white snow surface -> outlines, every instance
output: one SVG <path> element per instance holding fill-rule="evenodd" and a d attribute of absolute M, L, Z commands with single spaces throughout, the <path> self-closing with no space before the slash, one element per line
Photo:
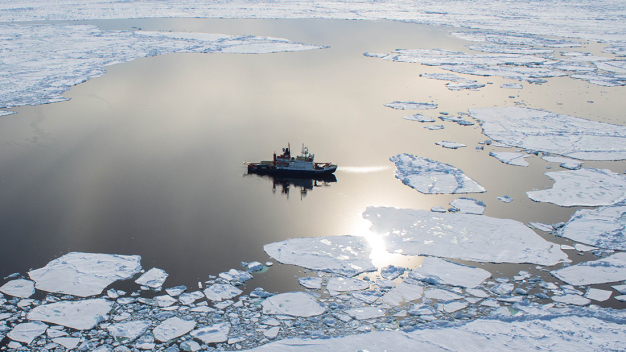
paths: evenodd
<path fill-rule="evenodd" d="M 151 323 L 151 321 L 147 320 L 137 320 L 135 321 L 131 321 L 114 324 L 108 326 L 107 329 L 109 332 L 109 334 L 119 342 L 126 341 L 132 341 L 143 334 L 147 330 Z"/>
<path fill-rule="evenodd" d="M 526 167 L 530 164 L 523 159 L 530 156 L 529 155 L 520 153 L 506 152 L 490 152 L 489 155 L 497 159 L 503 163 L 511 165 Z"/>
<path fill-rule="evenodd" d="M 267 254 L 281 263 L 295 265 L 314 270 L 319 270 L 351 277 L 361 273 L 376 270 L 369 257 L 371 250 L 367 241 L 364 237 L 350 236 L 326 236 L 328 237 L 296 238 L 264 245 L 264 249 Z"/>
<path fill-rule="evenodd" d="M 233 269 L 231 269 L 227 272 L 223 272 L 219 274 L 220 277 L 226 280 L 231 281 L 235 281 L 244 282 L 249 280 L 253 278 L 252 274 L 246 271 L 244 271 Z"/>
<path fill-rule="evenodd" d="M 198 324 L 194 321 L 188 320 L 184 320 L 177 317 L 173 317 L 164 321 L 153 329 L 153 333 L 154 337 L 157 341 L 164 342 L 168 341 L 186 334 L 190 331 Z"/>
<path fill-rule="evenodd" d="M 211 343 L 215 343 L 227 341 L 231 326 L 230 323 L 220 323 L 193 330 L 190 335 L 200 340 L 206 344 Z"/>
<path fill-rule="evenodd" d="M 486 207 L 485 203 L 472 198 L 463 197 L 452 200 L 449 204 L 460 212 L 465 214 L 469 214 L 482 215 Z"/>
<path fill-rule="evenodd" d="M 422 266 L 409 272 L 409 277 L 418 280 L 434 284 L 441 284 L 455 286 L 459 286 L 467 288 L 474 288 L 479 285 L 485 280 L 491 277 L 490 272 L 482 269 L 469 266 L 448 261 L 434 257 L 426 257 L 422 263 Z"/>
<path fill-rule="evenodd" d="M 106 320 L 112 307 L 113 303 L 102 298 L 90 299 L 78 301 L 62 301 L 55 303 L 45 304 L 34 308 L 27 314 L 27 318 L 30 320 L 47 322 L 68 327 L 79 330 L 85 330 L 93 328 L 97 324 Z"/>
<path fill-rule="evenodd" d="M 477 193 L 486 192 L 485 188 L 469 177 L 457 168 L 451 165 L 435 161 L 430 159 L 412 155 L 405 153 L 390 157 L 390 160 L 395 163 L 397 169 L 395 174 L 396 178 L 400 180 L 405 184 L 425 194 L 446 194 L 469 193 Z"/>
<path fill-rule="evenodd" d="M 611 297 L 612 293 L 612 291 L 593 288 L 589 288 L 586 292 L 584 296 L 585 297 L 589 299 L 602 302 L 607 300 Z"/>
<path fill-rule="evenodd" d="M 469 109 L 470 115 L 479 122 L 485 134 L 495 141 L 530 150 L 535 150 L 582 160 L 621 160 L 626 159 L 626 127 L 584 119 L 567 115 L 520 107 Z"/>
<path fill-rule="evenodd" d="M 277 294 L 266 299 L 262 303 L 263 314 L 281 314 L 299 317 L 307 317 L 319 315 L 325 312 L 325 308 L 320 305 L 314 297 L 304 292 L 291 292 L 289 293 Z"/>
<path fill-rule="evenodd" d="M 0 289 L 0 292 L 14 297 L 27 298 L 34 294 L 35 290 L 34 282 L 29 280 L 21 279 L 17 279 L 6 282 Z"/>
<path fill-rule="evenodd" d="M 37 337 L 44 333 L 49 326 L 41 322 L 29 322 L 27 323 L 21 323 L 16 325 L 7 335 L 11 340 L 18 341 L 24 343 L 28 345 Z"/>
<path fill-rule="evenodd" d="M 626 215 L 626 202 L 620 202 L 614 205 L 605 206 L 594 209 L 579 209 L 576 212 L 565 225 L 557 230 L 557 235 L 596 247 L 607 249 L 626 251 Z"/>
<path fill-rule="evenodd" d="M 316 277 L 300 277 L 302 278 L 298 278 L 298 280 L 299 284 L 307 288 L 312 289 L 321 289 L 322 283 L 322 278 Z"/>
<path fill-rule="evenodd" d="M 220 301 L 230 299 L 242 293 L 243 291 L 232 285 L 228 284 L 213 284 L 205 289 L 204 292 L 205 296 L 210 300 L 215 301 Z"/>
<path fill-rule="evenodd" d="M 482 262 L 507 263 L 531 263 L 550 266 L 562 262 L 569 262 L 567 256 L 556 244 L 546 241 L 522 223 L 514 220 L 493 218 L 489 216 L 452 213 L 435 213 L 424 210 L 381 207 L 368 207 L 363 214 L 364 218 L 372 222 L 371 232 L 382 234 L 388 252 L 406 255 L 425 255 Z"/>
<path fill-rule="evenodd" d="M 545 175 L 556 181 L 551 189 L 526 192 L 529 198 L 538 202 L 547 202 L 563 206 L 599 206 L 615 204 L 626 200 L 626 175 L 615 173 L 607 169 L 584 168 L 577 170 L 571 170 L 545 173 Z"/>
<path fill-rule="evenodd" d="M 138 285 L 145 286 L 152 288 L 158 288 L 162 286 L 168 276 L 168 275 L 164 270 L 157 268 L 152 268 L 144 273 L 137 279 L 135 281 Z"/>
<path fill-rule="evenodd" d="M 217 34 L 132 31 L 104 31 L 90 25 L 52 24 L 24 25 L 5 24 L 0 26 L 0 36 L 2 44 L 0 52 L 0 59 L 3 63 L 3 72 L 1 76 L 4 82 L 0 87 L 0 108 L 28 105 L 44 104 L 68 100 L 60 94 L 75 85 L 104 74 L 106 66 L 131 61 L 138 58 L 174 53 L 209 53 L 213 52 L 232 53 L 265 53 L 317 49 L 322 47 L 292 42 L 285 39 L 249 36 L 230 36 Z"/>
<path fill-rule="evenodd" d="M 389 107 L 395 109 L 403 110 L 412 109 L 435 109 L 437 108 L 437 104 L 428 103 L 424 103 L 408 101 L 395 101 L 391 103 L 383 104 L 387 107 Z"/>
<path fill-rule="evenodd" d="M 588 285 L 614 282 L 622 280 L 626 280 L 626 253 L 617 253 L 608 257 L 591 261 L 584 262 L 549 272 L 555 277 L 569 284 L 577 286 L 582 285 Z"/>
<path fill-rule="evenodd" d="M 386 303 L 392 306 L 398 306 L 420 298 L 422 297 L 423 291 L 423 287 L 421 284 L 417 284 L 408 282 L 402 282 L 394 288 L 383 295 L 382 300 Z"/>
<path fill-rule="evenodd" d="M 369 283 L 365 281 L 358 279 L 338 277 L 333 277 L 328 281 L 327 288 L 330 291 L 341 291 L 339 292 L 348 291 L 352 291 L 363 290 L 369 288 Z"/>
<path fill-rule="evenodd" d="M 71 252 L 51 261 L 43 268 L 33 270 L 28 273 L 31 279 L 36 282 L 35 288 L 49 292 L 69 294 L 81 297 L 86 297 L 99 294 L 109 285 L 115 281 L 129 279 L 141 270 L 140 261 L 141 257 L 137 255 L 130 256 L 124 255 Z"/>

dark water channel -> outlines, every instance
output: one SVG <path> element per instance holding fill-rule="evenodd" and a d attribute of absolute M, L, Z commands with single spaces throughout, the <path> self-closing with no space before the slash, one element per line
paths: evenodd
<path fill-rule="evenodd" d="M 488 189 L 487 193 L 468 195 L 487 203 L 486 216 L 552 223 L 566 221 L 576 209 L 531 202 L 524 192 L 551 186 L 552 182 L 542 174 L 549 164 L 536 157 L 527 159 L 531 165 L 526 168 L 505 165 L 487 155 L 494 147 L 477 152 L 478 142 L 486 139 L 479 128 L 446 123 L 443 131 L 429 131 L 421 124 L 400 119 L 414 112 L 393 110 L 382 105 L 398 99 L 438 103 L 439 109 L 423 113 L 435 117 L 440 110 L 452 113 L 478 107 L 511 106 L 516 101 L 532 107 L 608 122 L 625 123 L 620 88 L 599 87 L 566 78 L 556 78 L 543 85 L 527 85 L 510 99 L 511 90 L 499 89 L 500 84 L 513 81 L 491 77 L 471 77 L 481 82 L 493 82 L 479 91 L 449 92 L 440 81 L 419 78 L 421 72 L 444 72 L 435 67 L 389 62 L 363 56 L 363 52 L 388 52 L 397 48 L 437 48 L 465 51 L 468 43 L 450 36 L 449 29 L 399 23 L 319 20 L 244 20 L 150 19 L 82 22 L 113 30 L 144 29 L 275 36 L 331 48 L 299 52 L 255 55 L 227 54 L 174 54 L 140 59 L 107 68 L 108 74 L 76 86 L 65 94 L 71 101 L 41 106 L 16 108 L 17 113 L 0 119 L 0 276 L 26 272 L 70 251 L 142 255 L 144 268 L 160 267 L 170 274 L 165 287 L 182 284 L 193 287 L 210 276 L 240 266 L 240 261 L 270 261 L 262 248 L 264 244 L 296 237 L 367 234 L 369 225 L 361 216 L 367 206 L 390 206 L 428 209 L 436 205 L 445 206 L 460 195 L 425 196 L 395 180 L 389 156 L 407 152 L 457 166 Z M 332 161 L 340 166 L 335 182 L 300 183 L 246 174 L 245 161 L 267 160 L 290 142 L 295 152 L 305 142 L 318 161 Z M 249 288 L 261 286 L 271 292 L 300 289 L 294 277 L 301 269 L 277 264 L 248 284 Z M 373 259 L 377 265 L 397 264 L 416 265 L 420 260 L 381 255 Z M 488 265 L 489 269 L 511 275 L 535 265 Z M 433 144 L 444 139 L 464 143 L 469 147 L 450 151 Z M 585 166 L 601 167 L 623 172 L 625 163 L 585 162 Z M 508 205 L 495 199 L 507 193 L 516 200 Z M 546 239 L 560 243 L 571 243 L 542 233 Z M 590 43 L 588 50 L 601 50 Z"/>

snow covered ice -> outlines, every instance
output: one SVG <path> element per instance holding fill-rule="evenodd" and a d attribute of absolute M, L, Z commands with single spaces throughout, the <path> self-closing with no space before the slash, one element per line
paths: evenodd
<path fill-rule="evenodd" d="M 626 251 L 626 220 L 624 216 L 626 213 L 626 203 L 620 202 L 613 205 L 600 207 L 595 209 L 579 209 L 576 212 L 565 225 L 557 230 L 557 235 L 579 242 L 600 248 Z"/>
<path fill-rule="evenodd" d="M 412 115 L 403 117 L 403 119 L 411 121 L 422 122 L 424 123 L 429 122 L 433 122 L 437 121 L 433 118 L 425 116 L 421 114 L 416 114 Z"/>
<path fill-rule="evenodd" d="M 303 286 L 310 289 L 321 289 L 322 283 L 322 278 L 316 277 L 301 277 L 303 278 L 298 278 L 298 282 Z"/>
<path fill-rule="evenodd" d="M 491 277 L 491 273 L 485 270 L 447 261 L 436 257 L 428 257 L 424 259 L 421 267 L 413 270 L 409 273 L 409 277 L 418 280 L 432 284 L 441 285 L 459 286 L 467 288 L 474 288 L 483 283 L 483 281 Z"/>
<path fill-rule="evenodd" d="M 480 122 L 484 134 L 488 136 L 495 141 L 529 150 L 535 150 L 582 160 L 621 160 L 626 159 L 626 127 L 622 126 L 588 120 L 567 115 L 520 107 L 505 107 L 501 108 L 491 108 L 469 109 L 470 115 Z"/>
<path fill-rule="evenodd" d="M 468 193 L 477 193 L 486 192 L 485 188 L 472 179 L 467 176 L 460 170 L 451 165 L 408 154 L 400 154 L 390 157 L 390 160 L 396 164 L 396 178 L 400 180 L 405 184 L 425 194 L 445 194 Z"/>
<path fill-rule="evenodd" d="M 281 314 L 299 317 L 309 317 L 319 315 L 325 312 L 325 308 L 321 306 L 313 296 L 303 292 L 291 292 L 289 293 L 278 294 L 268 298 L 262 302 L 263 312 L 265 314 Z"/>
<path fill-rule="evenodd" d="M 511 165 L 526 167 L 530 164 L 523 159 L 530 156 L 526 154 L 507 152 L 490 152 L 489 155 L 497 159 L 503 163 Z"/>
<path fill-rule="evenodd" d="M 194 321 L 184 320 L 177 317 L 173 317 L 164 321 L 156 327 L 155 327 L 153 331 L 154 337 L 157 341 L 166 342 L 168 341 L 186 334 L 190 331 L 198 324 Z"/>
<path fill-rule="evenodd" d="M 420 283 L 402 282 L 392 289 L 383 295 L 382 299 L 384 303 L 393 306 L 398 306 L 418 299 L 422 297 L 423 293 L 423 287 Z"/>
<path fill-rule="evenodd" d="M 608 257 L 592 261 L 584 262 L 557 270 L 551 271 L 552 275 L 565 282 L 572 285 L 587 285 L 614 282 L 622 280 L 626 280 L 626 253 L 617 253 Z"/>
<path fill-rule="evenodd" d="M 544 173 L 545 175 L 556 181 L 551 189 L 526 192 L 529 198 L 538 202 L 547 202 L 563 206 L 594 206 L 611 205 L 626 200 L 626 175 L 615 173 L 607 169 L 582 168 L 578 170 L 551 172 Z"/>
<path fill-rule="evenodd" d="M 368 207 L 363 214 L 364 218 L 372 222 L 371 231 L 382 235 L 387 251 L 391 253 L 400 253 L 404 255 L 425 255 L 482 262 L 507 263 L 531 263 L 550 266 L 562 262 L 569 262 L 567 255 L 561 251 L 559 246 L 545 240 L 523 224 L 514 220 L 493 218 L 488 216 L 453 213 L 435 213 L 424 210 L 377 207 Z"/>
<path fill-rule="evenodd" d="M 111 309 L 113 303 L 101 298 L 78 301 L 64 301 L 41 305 L 34 308 L 26 315 L 29 320 L 40 321 L 61 325 L 79 330 L 85 330 L 93 328 L 97 324 L 106 320 Z"/>
<path fill-rule="evenodd" d="M 29 280 L 21 279 L 17 279 L 15 280 L 11 280 L 6 283 L 0 288 L 0 292 L 14 297 L 27 298 L 33 295 L 35 291 L 34 282 Z"/>
<path fill-rule="evenodd" d="M 57 293 L 69 294 L 81 297 L 86 297 L 99 294 L 109 285 L 114 282 L 120 280 L 130 279 L 141 270 L 140 256 L 134 256 L 88 253 L 72 252 L 49 262 L 45 267 L 30 271 L 29 276 L 36 283 L 35 287 L 40 290 Z"/>
<path fill-rule="evenodd" d="M 481 215 L 484 213 L 486 206 L 483 202 L 472 198 L 462 197 L 456 199 L 449 203 L 453 207 L 455 211 L 466 214 L 470 214 Z"/>
<path fill-rule="evenodd" d="M 168 276 L 168 275 L 164 270 L 156 268 L 152 268 L 140 276 L 135 282 L 139 285 L 146 286 L 154 289 L 159 288 L 162 286 Z"/>
<path fill-rule="evenodd" d="M 437 108 L 437 104 L 425 103 L 414 102 L 408 101 L 396 101 L 387 104 L 383 104 L 386 106 L 395 109 L 403 110 L 412 109 L 435 109 Z"/>
<path fill-rule="evenodd" d="M 319 270 L 351 277 L 361 273 L 376 270 L 369 257 L 371 250 L 366 239 L 362 237 L 352 236 L 329 236 L 327 237 L 301 238 L 296 238 L 264 245 L 264 249 L 267 254 L 278 261 L 284 264 L 290 264 L 314 270 Z"/>
<path fill-rule="evenodd" d="M 328 281 L 327 288 L 330 291 L 350 291 L 363 290 L 369 288 L 369 283 L 365 281 L 358 279 L 337 277 L 333 277 Z"/>
<path fill-rule="evenodd" d="M 228 340 L 228 334 L 230 330 L 231 326 L 229 323 L 220 323 L 200 328 L 195 330 L 190 333 L 193 337 L 198 339 L 205 343 L 212 343 L 223 342 Z"/>
<path fill-rule="evenodd" d="M 253 278 L 251 274 L 246 271 L 242 271 L 234 269 L 231 269 L 227 272 L 223 272 L 219 274 L 220 277 L 226 280 L 231 281 L 235 281 L 244 282 L 249 280 Z"/>
<path fill-rule="evenodd" d="M 363 320 L 375 318 L 380 317 L 385 315 L 385 310 L 375 307 L 361 307 L 357 308 L 354 308 L 344 311 L 349 315 L 358 320 Z"/>
<path fill-rule="evenodd" d="M 232 285 L 228 284 L 213 284 L 205 289 L 204 292 L 205 296 L 210 300 L 214 301 L 218 301 L 227 300 L 235 297 L 243 292 L 243 291 Z"/>
<path fill-rule="evenodd" d="M 22 342 L 26 344 L 30 344 L 34 339 L 44 333 L 49 326 L 45 324 L 40 322 L 30 322 L 28 323 L 22 323 L 15 326 L 7 335 L 11 340 Z"/>
<path fill-rule="evenodd" d="M 115 338 L 117 342 L 121 342 L 132 341 L 143 334 L 144 334 L 151 324 L 150 320 L 137 320 L 135 321 L 131 321 L 114 324 L 108 326 L 107 329 L 109 332 L 109 334 Z"/>
<path fill-rule="evenodd" d="M 560 167 L 572 170 L 575 170 L 580 169 L 583 163 L 582 162 L 566 158 L 555 156 L 553 156 L 545 155 L 540 158 L 548 162 L 560 163 Z"/>
<path fill-rule="evenodd" d="M 466 147 L 466 145 L 460 143 L 447 141 L 440 141 L 442 142 L 437 142 L 434 144 L 439 145 L 445 148 L 452 149 L 457 149 L 462 147 Z"/>

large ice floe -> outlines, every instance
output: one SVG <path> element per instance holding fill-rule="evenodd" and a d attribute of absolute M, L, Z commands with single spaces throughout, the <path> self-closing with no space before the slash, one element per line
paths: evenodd
<path fill-rule="evenodd" d="M 488 216 L 453 213 L 435 213 L 424 210 L 380 207 L 368 207 L 363 214 L 364 218 L 372 222 L 371 231 L 382 236 L 388 252 L 409 255 L 425 255 L 482 262 L 507 263 L 531 263 L 545 265 L 554 265 L 561 262 L 569 262 L 567 256 L 556 244 L 546 241 L 522 223 L 514 220 L 493 218 Z"/>
<path fill-rule="evenodd" d="M 78 301 L 64 301 L 41 305 L 34 308 L 26 315 L 29 320 L 41 321 L 64 326 L 79 330 L 91 329 L 97 324 L 107 319 L 113 303 L 101 298 Z"/>
<path fill-rule="evenodd" d="M 557 270 L 550 273 L 559 279 L 572 285 L 587 285 L 605 283 L 626 280 L 626 253 L 617 253 L 608 257 L 592 261 L 585 262 L 570 266 Z"/>
<path fill-rule="evenodd" d="M 626 127 L 618 125 L 599 122 L 551 112 L 519 107 L 469 109 L 470 115 L 479 122 L 485 135 L 498 142 L 534 151 L 540 151 L 582 160 L 621 160 L 626 159 Z"/>
<path fill-rule="evenodd" d="M 475 193 L 486 192 L 485 188 L 466 175 L 460 170 L 451 165 L 412 155 L 405 153 L 390 157 L 390 160 L 395 163 L 397 169 L 395 176 L 405 184 L 425 194 L 446 194 L 469 193 Z"/>
<path fill-rule="evenodd" d="M 0 50 L 0 60 L 3 64 L 2 80 L 4 84 L 0 85 L 0 108 L 51 103 L 66 100 L 61 94 L 73 86 L 106 73 L 104 67 L 115 64 L 132 61 L 137 58 L 174 53 L 239 53 L 256 54 L 317 49 L 322 47 L 289 41 L 285 39 L 251 36 L 235 36 L 201 33 L 183 33 L 132 31 L 104 31 L 95 26 L 63 24 L 14 25 L 6 24 L 0 26 L 3 50 Z"/>
<path fill-rule="evenodd" d="M 133 256 L 106 254 L 71 252 L 48 263 L 45 267 L 30 271 L 29 276 L 35 283 L 36 288 L 44 291 L 69 294 L 81 297 L 85 297 L 100 294 L 102 290 L 115 281 L 129 279 L 141 271 L 140 261 L 142 257 L 135 255 Z"/>
<path fill-rule="evenodd" d="M 319 315 L 324 313 L 325 309 L 314 297 L 309 294 L 302 292 L 292 292 L 275 295 L 266 299 L 262 304 L 264 314 L 270 314 L 287 315 L 301 317 L 309 317 Z"/>
<path fill-rule="evenodd" d="M 601 248 L 608 249 L 626 251 L 626 202 L 620 202 L 613 205 L 601 207 L 596 209 L 579 209 L 564 226 L 557 229 L 557 234 L 575 241 Z"/>
<path fill-rule="evenodd" d="M 528 191 L 527 194 L 529 198 L 535 201 L 553 203 L 562 206 L 597 206 L 614 204 L 626 200 L 626 175 L 618 174 L 606 169 L 583 168 L 578 170 L 571 170 L 545 173 L 545 175 L 556 181 L 551 189 L 532 191 Z"/>
<path fill-rule="evenodd" d="M 6 283 L 0 288 L 0 292 L 14 297 L 27 298 L 33 295 L 35 291 L 35 289 L 33 281 L 22 279 L 15 279 L 17 280 L 12 280 Z"/>
<path fill-rule="evenodd" d="M 309 269 L 325 271 L 346 276 L 354 276 L 364 272 L 377 270 L 369 258 L 371 250 L 367 241 L 364 237 L 350 236 L 327 236 L 329 237 L 297 238 L 266 244 L 263 248 L 267 254 L 281 263 L 295 265 Z"/>
<path fill-rule="evenodd" d="M 140 285 L 155 289 L 155 288 L 159 288 L 162 286 L 168 275 L 163 269 L 156 268 L 152 268 L 140 276 L 135 282 Z"/>

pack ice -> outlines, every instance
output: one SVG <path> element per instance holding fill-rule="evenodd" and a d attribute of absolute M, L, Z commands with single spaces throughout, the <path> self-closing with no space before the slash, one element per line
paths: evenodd
<path fill-rule="evenodd" d="M 364 218 L 372 222 L 371 232 L 382 234 L 388 252 L 409 255 L 425 255 L 482 262 L 507 263 L 531 263 L 550 266 L 562 262 L 569 262 L 567 256 L 558 245 L 546 241 L 522 223 L 508 219 L 499 219 L 486 216 L 455 213 L 435 213 L 424 210 L 380 207 L 368 207 L 363 214 Z"/>
<path fill-rule="evenodd" d="M 445 194 L 468 193 L 477 193 L 486 192 L 485 188 L 472 179 L 467 176 L 460 170 L 451 165 L 412 155 L 405 153 L 390 157 L 390 160 L 395 163 L 397 169 L 395 176 L 405 184 L 425 194 Z"/>
<path fill-rule="evenodd" d="M 140 261 L 141 257 L 137 255 L 131 256 L 123 255 L 88 253 L 72 252 L 49 262 L 45 267 L 30 271 L 29 276 L 35 283 L 36 288 L 48 292 L 69 294 L 81 297 L 86 297 L 102 293 L 103 289 L 115 281 L 129 279 L 141 271 Z"/>
<path fill-rule="evenodd" d="M 579 209 L 563 227 L 557 229 L 557 235 L 600 248 L 616 250 L 626 251 L 626 202 L 620 202 L 613 205 L 605 206 L 595 209 Z"/>
<path fill-rule="evenodd" d="M 469 109 L 470 115 L 480 123 L 484 134 L 496 141 L 528 150 L 560 155 L 582 160 L 621 160 L 626 159 L 626 127 L 622 126 L 588 120 L 567 115 L 520 107 L 504 107 L 502 108 L 491 108 Z"/>
<path fill-rule="evenodd" d="M 267 254 L 281 263 L 295 265 L 310 269 L 324 271 L 346 276 L 351 277 L 361 273 L 376 270 L 369 257 L 371 250 L 367 241 L 364 237 L 350 236 L 328 236 L 326 237 L 302 238 L 296 238 L 264 245 L 264 249 Z"/>
<path fill-rule="evenodd" d="M 626 253 L 617 253 L 608 257 L 592 261 L 584 262 L 557 270 L 551 272 L 552 275 L 565 282 L 572 285 L 587 285 L 605 283 L 626 280 Z"/>
<path fill-rule="evenodd" d="M 622 201 L 626 199 L 626 175 L 618 174 L 606 169 L 583 168 L 578 170 L 573 170 L 553 172 L 547 172 L 545 175 L 556 181 L 551 189 L 526 192 L 529 198 L 538 202 L 547 202 L 563 206 L 597 206 L 614 204 Z"/>

